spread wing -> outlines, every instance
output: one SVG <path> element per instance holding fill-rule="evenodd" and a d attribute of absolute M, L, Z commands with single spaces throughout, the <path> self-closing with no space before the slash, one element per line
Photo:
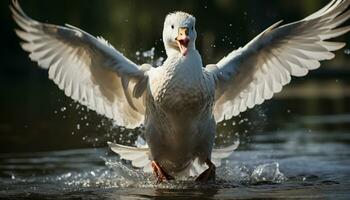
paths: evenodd
<path fill-rule="evenodd" d="M 114 119 L 117 125 L 133 128 L 139 126 L 144 121 L 144 106 L 141 98 L 136 98 L 131 94 L 136 91 L 138 97 L 142 96 L 142 91 L 148 79 L 144 69 L 149 67 L 139 68 L 136 64 L 132 62 L 111 46 L 108 42 L 101 38 L 96 38 L 89 34 L 79 29 L 69 25 L 63 26 L 41 23 L 30 18 L 24 13 L 16 0 L 12 0 L 11 10 L 15 21 L 22 30 L 16 30 L 17 35 L 24 41 L 21 45 L 23 49 L 29 52 L 32 60 L 37 62 L 39 66 L 49 71 L 49 78 L 53 80 L 65 93 L 68 96 L 100 114 L 107 116 L 109 118 Z"/>
<path fill-rule="evenodd" d="M 317 69 L 320 65 L 320 61 L 334 58 L 332 51 L 338 50 L 345 46 L 346 43 L 332 42 L 326 40 L 340 36 L 350 31 L 350 26 L 338 27 L 350 18 L 350 10 L 348 9 L 350 0 L 333 0 L 322 9 L 302 20 L 282 26 L 278 26 L 279 22 L 270 27 L 255 38 L 244 47 L 234 51 L 214 65 L 210 65 L 206 69 L 214 75 L 217 84 L 216 95 L 216 101 L 214 109 L 214 115 L 217 122 L 228 119 L 273 97 L 273 94 L 281 91 L 283 86 L 287 84 L 291 81 L 291 76 L 295 76 L 299 77 L 304 76 L 311 70 Z"/>

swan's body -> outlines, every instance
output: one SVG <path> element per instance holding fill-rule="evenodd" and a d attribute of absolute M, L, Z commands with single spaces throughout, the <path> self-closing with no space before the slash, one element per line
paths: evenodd
<path fill-rule="evenodd" d="M 201 57 L 195 46 L 196 35 L 194 16 L 181 12 L 172 13 L 167 16 L 164 24 L 163 35 L 164 46 L 168 57 L 162 66 L 155 68 L 147 64 L 139 66 L 127 59 L 102 38 L 96 38 L 78 28 L 68 25 L 64 27 L 40 23 L 26 16 L 17 2 L 13 1 L 12 11 L 15 20 L 22 30 L 16 30 L 17 35 L 25 41 L 21 46 L 30 53 L 30 58 L 38 63 L 43 68 L 49 70 L 49 77 L 69 96 L 97 112 L 115 120 L 116 124 L 130 128 L 134 128 L 144 123 L 146 140 L 150 148 L 134 148 L 110 143 L 111 148 L 123 158 L 132 161 L 133 165 L 148 171 L 151 165 L 159 180 L 169 179 L 180 174 L 191 175 L 194 170 L 195 160 L 200 164 L 205 163 L 209 166 L 197 179 L 205 181 L 215 176 L 215 164 L 219 165 L 221 159 L 227 157 L 236 146 L 218 150 L 213 148 L 216 124 L 225 119 L 229 119 L 254 106 L 272 98 L 273 94 L 281 91 L 282 87 L 290 82 L 292 76 L 303 76 L 320 66 L 320 61 L 331 59 L 335 56 L 331 52 L 345 47 L 344 43 L 325 41 L 350 32 L 350 26 L 338 27 L 350 18 L 349 4 L 350 0 L 334 0 L 321 10 L 300 21 L 282 26 L 277 23 L 267 29 L 242 48 L 234 51 L 214 65 L 203 68 Z"/>
<path fill-rule="evenodd" d="M 175 56 L 167 59 L 162 67 L 154 69 L 149 72 L 149 90 L 146 99 L 146 139 L 151 151 L 152 158 L 160 163 L 168 172 L 178 172 L 183 170 L 190 164 L 194 157 L 198 157 L 200 161 L 204 163 L 206 159 L 210 156 L 215 135 L 216 124 L 212 114 L 212 110 L 215 94 L 214 79 L 206 73 L 201 63 L 201 59 L 197 51 L 193 51 L 188 53 L 187 57 L 181 56 Z"/>

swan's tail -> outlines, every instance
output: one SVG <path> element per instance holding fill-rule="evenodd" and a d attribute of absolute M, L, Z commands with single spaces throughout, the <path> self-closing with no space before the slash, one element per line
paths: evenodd
<path fill-rule="evenodd" d="M 134 147 L 126 146 L 109 142 L 108 144 L 112 151 L 118 154 L 122 159 L 131 161 L 132 166 L 143 169 L 143 171 L 147 173 L 152 172 L 150 156 L 149 155 L 149 149 L 147 148 Z M 236 141 L 233 145 L 223 148 L 213 149 L 211 159 L 214 164 L 218 167 L 222 164 L 222 160 L 228 158 L 239 145 L 239 141 Z M 205 170 L 208 167 L 200 164 L 196 158 L 185 170 L 176 175 L 179 176 L 195 176 L 199 174 Z"/>

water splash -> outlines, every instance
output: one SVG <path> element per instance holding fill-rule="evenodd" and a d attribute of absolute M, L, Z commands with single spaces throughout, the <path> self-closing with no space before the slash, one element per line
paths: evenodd
<path fill-rule="evenodd" d="M 139 135 L 137 138 L 137 140 L 136 140 L 134 145 L 139 148 L 148 148 L 148 146 L 145 140 Z"/>
<path fill-rule="evenodd" d="M 154 59 L 155 51 L 155 47 L 150 48 L 152 49 L 142 52 L 142 56 L 145 58 L 151 58 L 153 60 Z"/>
<path fill-rule="evenodd" d="M 350 49 L 345 49 L 344 52 L 346 55 L 350 55 Z"/>
<path fill-rule="evenodd" d="M 153 65 L 154 67 L 158 67 L 162 65 L 164 60 L 164 58 L 160 56 L 161 57 L 156 58 L 156 54 L 155 51 L 156 51 L 155 47 L 152 47 L 151 49 L 144 51 L 136 51 L 135 56 L 136 54 L 136 59 L 137 59 L 139 63 L 147 63 Z"/>
<path fill-rule="evenodd" d="M 246 185 L 247 184 L 251 184 L 274 183 L 280 183 L 284 182 L 288 180 L 286 176 L 280 171 L 279 162 L 268 163 L 264 164 L 249 166 L 243 163 L 236 163 L 233 165 L 227 165 L 222 168 L 219 168 L 218 173 L 219 179 L 226 180 L 224 181 L 230 182 L 234 181 L 234 182 Z"/>
<path fill-rule="evenodd" d="M 159 67 L 160 66 L 163 64 L 164 60 L 164 58 L 162 57 L 160 57 L 157 59 L 156 60 L 154 63 L 155 65 Z"/>
<path fill-rule="evenodd" d="M 135 169 L 116 159 L 107 158 L 103 158 L 107 168 L 102 168 L 76 173 L 69 172 L 61 175 L 56 178 L 55 181 L 59 181 L 68 186 L 83 187 L 88 188 L 92 187 L 109 188 L 154 188 L 181 189 L 189 189 L 205 187 L 216 188 L 230 188 L 240 186 L 238 185 L 273 183 L 281 183 L 287 180 L 283 173 L 280 172 L 278 163 L 271 163 L 260 165 L 250 168 L 243 164 L 231 166 L 219 167 L 217 170 L 217 176 L 216 181 L 204 185 L 195 182 L 193 176 L 186 179 L 165 182 L 161 184 L 156 184 L 155 179 L 152 174 L 148 174 L 139 169 Z"/>
<path fill-rule="evenodd" d="M 125 163 L 118 159 L 114 158 L 100 157 L 105 162 L 105 166 L 92 169 L 88 169 L 80 172 L 68 172 L 53 178 L 49 178 L 44 182 L 50 182 L 57 183 L 57 182 L 69 187 L 84 188 L 130 188 L 149 187 L 153 186 L 154 182 L 152 178 L 151 174 L 146 174 L 142 172 L 142 170 L 135 169 L 129 166 Z"/>
<path fill-rule="evenodd" d="M 256 184 L 261 183 L 270 182 L 275 183 L 279 183 L 283 182 L 287 180 L 286 176 L 282 173 L 280 172 L 279 167 L 279 163 L 275 162 L 271 163 L 269 163 L 260 165 L 255 168 L 251 175 L 251 182 Z"/>

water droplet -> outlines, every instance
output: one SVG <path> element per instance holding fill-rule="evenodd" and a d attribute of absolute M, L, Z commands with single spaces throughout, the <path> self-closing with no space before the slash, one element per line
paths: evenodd
<path fill-rule="evenodd" d="M 80 124 L 77 124 L 76 126 L 77 130 L 80 130 Z"/>
<path fill-rule="evenodd" d="M 11 177 L 12 181 L 13 180 L 16 178 L 14 174 L 12 174 Z"/>
<path fill-rule="evenodd" d="M 163 64 L 164 58 L 163 57 L 159 57 L 155 62 L 156 67 L 157 66 L 161 66 Z"/>
<path fill-rule="evenodd" d="M 344 52 L 346 55 L 350 55 L 350 49 L 345 49 Z"/>
<path fill-rule="evenodd" d="M 148 58 L 154 59 L 152 58 L 154 58 L 155 47 L 152 47 L 150 50 L 146 51 L 145 51 L 142 53 L 143 57 Z"/>
<path fill-rule="evenodd" d="M 66 107 L 63 107 L 60 109 L 62 113 L 63 112 L 66 110 Z"/>

